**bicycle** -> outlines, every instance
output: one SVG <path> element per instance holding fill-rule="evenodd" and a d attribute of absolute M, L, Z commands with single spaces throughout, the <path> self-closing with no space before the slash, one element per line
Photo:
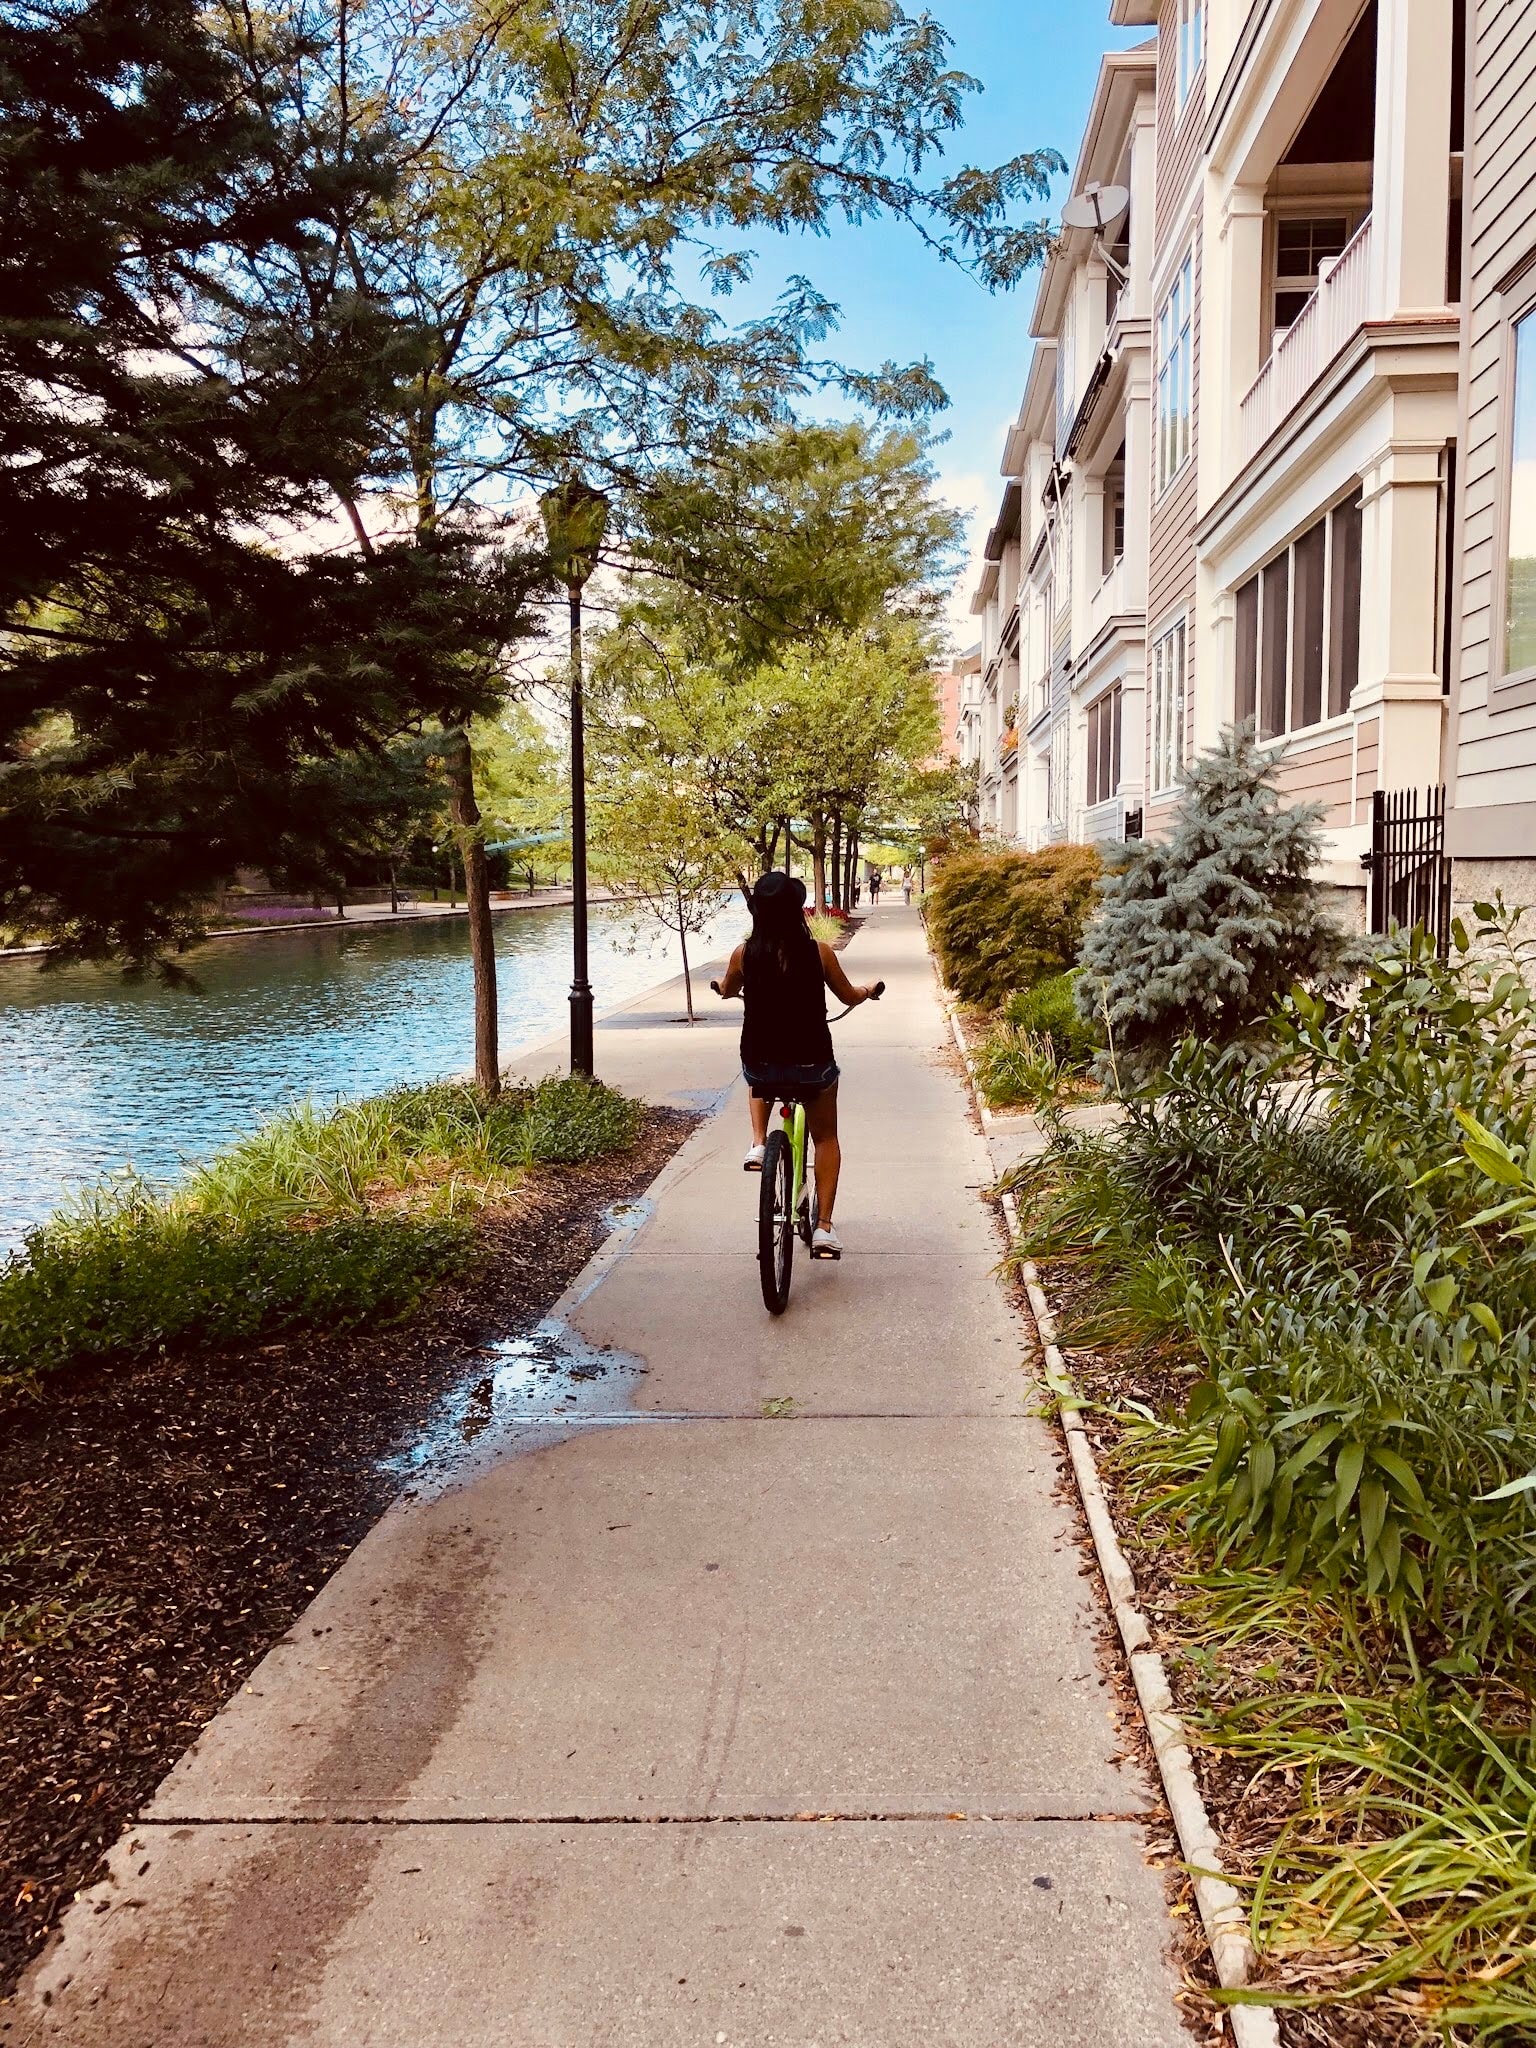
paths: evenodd
<path fill-rule="evenodd" d="M 807 1118 L 804 1098 L 792 1092 L 780 1098 L 781 1125 L 767 1136 L 760 1179 L 758 1226 L 758 1261 L 763 1301 L 770 1314 L 782 1316 L 788 1304 L 792 1275 L 795 1236 L 800 1236 L 813 1258 L 839 1259 L 838 1251 L 816 1252 L 813 1241 L 819 1215 L 813 1176 L 807 1177 Z M 886 988 L 883 980 L 874 985 L 872 1000 L 878 1000 Z M 850 1013 L 847 1008 L 827 1020 L 834 1024 Z M 709 985 L 718 994 L 718 981 Z"/>

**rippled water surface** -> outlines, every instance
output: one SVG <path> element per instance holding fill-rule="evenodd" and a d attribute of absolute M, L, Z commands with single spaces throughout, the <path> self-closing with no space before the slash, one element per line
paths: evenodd
<path fill-rule="evenodd" d="M 209 942 L 190 961 L 198 986 L 188 991 L 126 982 L 111 969 L 78 968 L 43 977 L 32 960 L 0 961 L 0 1244 L 14 1243 L 26 1225 L 46 1215 L 72 1187 L 130 1163 L 156 1183 L 246 1131 L 264 1114 L 306 1094 L 323 1101 L 462 1072 L 472 1064 L 472 984 L 464 919 L 425 919 L 263 934 Z M 554 907 L 499 915 L 495 923 L 503 1056 L 565 1031 L 572 927 L 568 909 Z M 592 914 L 592 979 L 600 1014 L 677 971 L 676 939 L 636 922 L 623 908 L 600 906 Z M 717 955 L 738 937 L 742 911 L 725 904 L 714 931 L 689 948 L 696 959 Z"/>

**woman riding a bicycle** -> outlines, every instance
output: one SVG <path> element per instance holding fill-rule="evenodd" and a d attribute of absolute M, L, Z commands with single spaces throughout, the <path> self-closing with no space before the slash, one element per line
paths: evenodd
<path fill-rule="evenodd" d="M 827 1020 L 825 989 L 850 1008 L 876 996 L 878 986 L 851 984 L 831 946 L 814 940 L 804 918 L 805 884 L 775 870 L 759 878 L 751 893 L 752 933 L 733 953 L 725 976 L 717 986 L 721 997 L 744 996 L 745 1012 L 740 1045 L 743 1072 L 751 1091 L 752 1144 L 743 1163 L 747 1171 L 761 1171 L 772 1102 L 792 1097 L 803 1102 L 814 1153 L 817 1214 L 811 1249 L 813 1257 L 839 1259 L 842 1248 L 832 1223 L 840 1165 L 837 1113 L 838 1070 Z"/>

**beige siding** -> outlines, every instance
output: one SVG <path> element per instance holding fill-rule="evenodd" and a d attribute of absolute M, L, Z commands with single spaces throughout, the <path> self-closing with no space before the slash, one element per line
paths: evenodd
<path fill-rule="evenodd" d="M 1462 467 L 1460 610 L 1455 779 L 1457 808 L 1536 801 L 1536 708 L 1498 692 L 1492 641 L 1499 555 L 1499 496 L 1508 455 L 1504 349 L 1506 305 L 1501 295 L 1536 249 L 1536 8 L 1509 0 L 1471 0 L 1472 55 L 1468 131 L 1468 233 L 1464 296 L 1467 320 Z"/>
<path fill-rule="evenodd" d="M 1280 763 L 1277 778 L 1278 787 L 1291 802 L 1324 803 L 1328 807 L 1323 822 L 1328 829 L 1346 826 L 1352 821 L 1352 740 L 1347 733 L 1326 745 L 1284 755 Z"/>
<path fill-rule="evenodd" d="M 1200 157 L 1206 105 L 1206 80 L 1204 70 L 1195 77 L 1189 99 L 1181 111 L 1177 107 L 1178 0 L 1162 0 L 1157 36 L 1158 43 L 1156 93 L 1156 243 L 1159 251 L 1177 226 L 1179 210 L 1185 200 Z"/>
<path fill-rule="evenodd" d="M 1360 721 L 1357 730 L 1355 769 L 1355 797 L 1357 818 L 1364 817 L 1373 794 L 1378 785 L 1380 723 L 1378 718 Z"/>
<path fill-rule="evenodd" d="M 1144 837 L 1158 841 L 1168 836 L 1172 828 L 1176 805 L 1171 801 L 1146 805 L 1144 813 Z"/>

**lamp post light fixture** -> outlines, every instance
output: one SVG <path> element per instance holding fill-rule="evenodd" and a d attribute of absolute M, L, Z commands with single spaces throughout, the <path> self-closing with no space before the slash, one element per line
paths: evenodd
<path fill-rule="evenodd" d="M 582 628 L 582 593 L 596 566 L 607 523 L 610 502 L 602 492 L 573 477 L 543 494 L 540 501 L 552 566 L 568 593 L 571 678 L 571 819 L 573 907 L 573 976 L 570 993 L 572 1073 L 594 1073 L 593 993 L 589 978 Z"/>

